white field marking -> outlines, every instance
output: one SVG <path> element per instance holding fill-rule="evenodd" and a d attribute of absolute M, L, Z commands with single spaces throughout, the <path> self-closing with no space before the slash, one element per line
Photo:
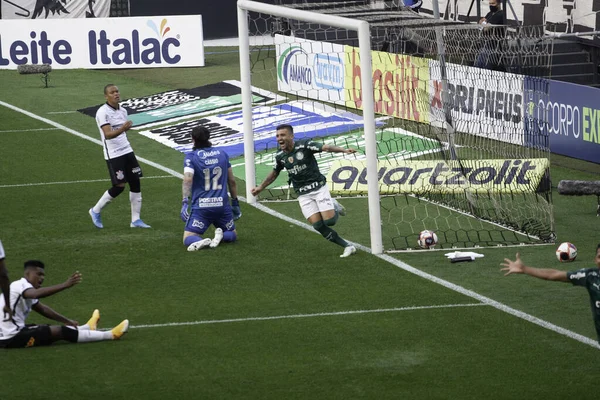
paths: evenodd
<path fill-rule="evenodd" d="M 289 319 L 308 318 L 346 315 L 361 314 L 380 313 L 406 311 L 450 308 L 484 306 L 488 304 L 478 303 L 470 303 L 466 304 L 454 304 L 427 306 L 419 306 L 365 310 L 357 310 L 333 312 L 329 312 L 306 314 L 298 314 L 274 316 L 262 317 L 252 317 L 232 319 L 195 321 L 185 322 L 180 322 L 157 324 L 150 324 L 130 326 L 129 329 L 168 327 L 201 325 L 210 324 L 243 322 L 256 321 L 263 321 Z"/>
<path fill-rule="evenodd" d="M 36 129 L 31 129 L 11 130 L 0 130 L 0 133 L 11 133 L 26 132 L 43 131 L 47 131 L 60 130 L 60 128 L 38 128 Z"/>
<path fill-rule="evenodd" d="M 35 119 L 46 123 L 73 135 L 92 142 L 98 145 L 102 145 L 101 141 L 69 128 L 53 121 L 7 103 L 0 100 L 0 105 L 4 106 L 15 111 L 23 114 Z M 151 166 L 178 178 L 183 179 L 183 174 L 154 162 L 141 157 L 136 157 L 138 161 Z"/>
<path fill-rule="evenodd" d="M 527 321 L 587 345 L 600 349 L 600 345 L 597 341 L 553 324 L 508 306 L 504 304 L 457 285 L 434 276 L 411 266 L 386 254 L 375 254 L 375 256 L 399 268 L 459 293 L 477 300 L 509 314 Z M 42 121 L 50 125 L 61 129 L 76 136 L 94 143 L 101 145 L 101 141 L 95 139 L 57 123 L 7 103 L 0 101 L 1 105 L 26 115 L 34 119 Z M 261 204 L 257 203 L 252 205 L 259 210 L 273 216 L 317 234 L 313 227 L 303 222 L 295 220 L 285 215 L 268 208 Z M 183 179 L 183 174 L 146 159 L 138 157 L 139 160 L 158 169 L 168 173 L 178 178 Z M 370 248 L 356 243 L 351 243 L 356 247 L 364 252 L 371 253 Z M 240 196 L 239 199 L 245 201 L 246 199 Z"/>
<path fill-rule="evenodd" d="M 74 184 L 85 183 L 106 182 L 110 182 L 110 179 L 97 179 L 93 180 L 86 180 L 66 181 L 52 182 L 34 183 L 18 184 L 4 185 L 0 185 L 0 189 L 1 188 L 28 187 L 35 186 L 58 185 L 63 184 Z M 175 178 L 171 175 L 165 175 L 163 176 L 156 176 L 142 177 L 143 180 L 148 179 L 156 179 L 171 178 Z"/>
<path fill-rule="evenodd" d="M 597 341 L 584 336 L 513 308 L 487 297 L 437 277 L 415 268 L 405 263 L 386 254 L 373 254 L 377 257 L 394 265 L 399 268 L 459 293 L 472 298 L 497 309 L 552 331 L 593 347 L 600 349 L 600 345 Z M 258 203 L 252 205 L 258 209 L 285 221 L 308 230 L 317 234 L 313 227 L 303 222 L 298 221 Z M 358 249 L 371 254 L 370 248 L 357 243 L 351 243 Z"/>

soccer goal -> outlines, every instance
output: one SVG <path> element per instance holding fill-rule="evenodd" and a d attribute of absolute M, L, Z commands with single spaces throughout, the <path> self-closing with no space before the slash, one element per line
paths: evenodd
<path fill-rule="evenodd" d="M 551 44 L 543 39 L 543 27 L 522 27 L 480 30 L 480 26 L 440 20 L 418 14 L 402 5 L 387 1 L 306 2 L 290 0 L 284 6 L 238 0 L 238 14 L 244 125 L 245 180 L 248 202 L 256 201 L 249 190 L 272 169 L 278 146 L 274 138 L 275 126 L 286 122 L 294 126 L 296 140 L 309 139 L 359 150 L 353 155 L 321 153 L 319 161 L 321 172 L 326 175 L 331 194 L 365 211 L 352 217 L 364 219 L 363 227 L 368 226 L 372 252 L 416 250 L 419 233 L 424 230 L 435 231 L 439 240 L 437 249 L 544 244 L 555 241 L 549 170 L 549 144 L 543 128 L 547 90 L 545 78 L 550 65 Z M 258 201 L 292 201 L 296 197 L 283 171 L 278 180 L 262 193 Z M 257 88 L 276 92 L 282 101 L 271 107 L 252 102 L 252 91 Z"/>

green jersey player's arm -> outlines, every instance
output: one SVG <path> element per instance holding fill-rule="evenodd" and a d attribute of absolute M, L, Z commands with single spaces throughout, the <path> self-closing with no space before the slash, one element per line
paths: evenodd
<path fill-rule="evenodd" d="M 505 275 L 516 274 L 524 274 L 541 279 L 552 281 L 569 282 L 567 272 L 554 269 L 545 269 L 529 267 L 524 264 L 520 258 L 520 254 L 518 252 L 514 261 L 507 258 L 504 259 L 505 262 L 500 265 L 506 267 L 501 269 L 501 271 L 505 271 Z"/>
<path fill-rule="evenodd" d="M 338 153 L 342 153 L 351 154 L 356 153 L 356 149 L 348 149 L 337 146 L 334 146 L 326 144 L 322 146 L 322 151 L 329 152 Z"/>
<path fill-rule="evenodd" d="M 276 180 L 279 175 L 280 171 L 279 169 L 274 169 L 270 171 L 270 172 L 264 180 L 260 185 L 252 189 L 251 192 L 254 196 L 256 196 L 272 183 Z"/>

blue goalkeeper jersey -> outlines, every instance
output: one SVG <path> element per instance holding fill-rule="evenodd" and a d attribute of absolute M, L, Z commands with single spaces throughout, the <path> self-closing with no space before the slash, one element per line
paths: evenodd
<path fill-rule="evenodd" d="M 186 153 L 184 164 L 184 172 L 189 172 L 193 173 L 192 197 L 191 209 L 212 209 L 225 207 L 229 207 L 229 199 L 227 190 L 228 170 L 231 167 L 228 154 L 224 151 L 211 147 L 199 149 Z"/>

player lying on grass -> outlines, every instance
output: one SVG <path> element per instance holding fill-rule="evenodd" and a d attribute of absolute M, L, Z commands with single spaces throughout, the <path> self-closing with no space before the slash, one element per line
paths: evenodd
<path fill-rule="evenodd" d="M 600 341 L 600 244 L 598 244 L 594 260 L 596 265 L 596 268 L 586 268 L 567 272 L 554 269 L 543 269 L 526 266 L 521 259 L 519 253 L 516 254 L 516 259 L 513 261 L 507 258 L 505 258 L 501 266 L 505 266 L 500 271 L 506 271 L 505 275 L 516 274 L 526 274 L 538 278 L 551 281 L 570 282 L 576 286 L 582 286 L 586 288 L 589 294 L 591 307 L 595 326 L 599 343 Z"/>
<path fill-rule="evenodd" d="M 24 277 L 10 284 L 10 305 L 14 319 L 0 322 L 0 348 L 18 348 L 49 345 L 56 341 L 63 340 L 75 343 L 89 342 L 107 340 L 117 340 L 128 331 L 129 321 L 125 320 L 109 331 L 96 331 L 100 314 L 98 310 L 94 311 L 89 321 L 84 326 L 78 326 L 78 322 L 70 319 L 60 314 L 48 306 L 41 303 L 39 299 L 53 295 L 80 283 L 82 277 L 79 272 L 75 272 L 63 283 L 43 288 L 41 287 L 45 278 L 45 266 L 41 261 L 31 260 L 24 263 Z M 53 325 L 27 325 L 25 322 L 32 309 L 47 318 L 63 323 L 63 326 Z M 2 298 L 0 302 L 0 307 L 4 307 L 6 301 Z"/>

